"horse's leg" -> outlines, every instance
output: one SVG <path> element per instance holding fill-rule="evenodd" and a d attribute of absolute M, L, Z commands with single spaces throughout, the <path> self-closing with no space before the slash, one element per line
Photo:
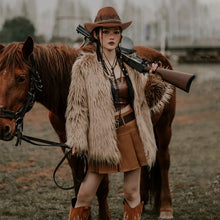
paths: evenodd
<path fill-rule="evenodd" d="M 169 150 L 168 146 L 171 138 L 171 126 L 163 127 L 163 130 L 158 123 L 155 129 L 155 137 L 156 135 L 158 149 L 156 162 L 153 167 L 149 171 L 148 167 L 142 167 L 141 178 L 141 184 L 140 188 L 141 190 L 141 198 L 145 205 L 147 204 L 150 198 L 154 197 L 154 210 L 160 214 L 160 218 L 165 219 L 173 219 L 173 213 L 172 206 L 168 172 L 169 172 L 170 160 Z"/>
<path fill-rule="evenodd" d="M 108 175 L 105 175 L 105 176 L 100 184 L 99 189 L 98 187 L 97 193 L 96 193 L 99 205 L 99 220 L 110 220 L 111 218 L 110 212 L 109 210 L 107 198 L 109 190 L 109 182 Z"/>
<path fill-rule="evenodd" d="M 164 130 L 164 135 L 166 135 L 166 137 L 161 137 L 160 133 L 159 135 L 158 135 L 161 142 L 158 144 L 160 148 L 158 151 L 157 156 L 158 163 L 160 168 L 161 180 L 161 184 L 160 189 L 161 189 L 160 193 L 155 195 L 155 209 L 159 209 L 160 214 L 160 218 L 165 218 L 170 219 L 168 218 L 173 218 L 173 213 L 172 209 L 171 196 L 169 184 L 169 178 L 168 174 L 170 165 L 170 161 L 169 148 L 168 148 L 170 133 L 169 128 L 167 128 L 165 132 Z"/>
<path fill-rule="evenodd" d="M 147 166 L 145 166 L 141 168 L 141 172 L 140 187 L 141 201 L 143 201 L 145 206 L 147 204 L 150 198 L 149 192 L 150 190 L 150 184 L 151 186 L 150 181 L 151 181 L 150 176 L 149 170 Z"/>
<path fill-rule="evenodd" d="M 99 205 L 99 219 L 102 220 L 109 220 L 110 218 L 110 214 L 107 201 L 107 197 L 109 189 L 109 185 L 108 176 L 106 175 L 101 182 L 96 194 L 98 199 Z M 49 118 L 52 125 L 54 129 L 58 135 L 61 143 L 65 143 L 66 141 L 65 125 L 64 120 L 59 120 L 61 119 L 51 112 L 49 112 Z M 74 160 L 72 156 L 71 158 L 68 158 L 68 162 L 71 168 L 75 187 L 75 195 L 77 195 L 79 190 L 80 185 L 78 183 L 75 177 L 76 176 L 75 174 L 76 160 Z M 77 168 L 78 169 L 77 173 L 79 179 L 81 179 L 83 175 L 83 170 L 84 169 L 79 169 L 81 167 L 82 168 L 83 166 L 84 165 L 76 164 L 80 167 Z M 88 218 L 91 219 L 91 218 L 92 217 Z"/>
<path fill-rule="evenodd" d="M 160 214 L 160 218 L 166 219 L 170 219 L 173 218 L 173 214 L 171 198 L 171 194 L 169 184 L 169 178 L 168 174 L 170 165 L 170 163 L 169 144 L 171 139 L 172 131 L 171 125 L 175 112 L 175 98 L 174 96 L 166 110 L 166 108 L 165 108 L 162 115 L 157 123 L 155 127 L 156 136 L 158 149 L 157 156 L 157 160 L 160 170 L 161 183 L 161 187 L 160 194 L 155 195 L 155 208 L 158 209 L 159 207 Z"/>

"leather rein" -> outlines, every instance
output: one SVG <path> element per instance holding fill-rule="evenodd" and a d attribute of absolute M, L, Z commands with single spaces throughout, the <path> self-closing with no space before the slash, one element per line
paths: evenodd
<path fill-rule="evenodd" d="M 61 147 L 66 149 L 70 149 L 65 154 L 61 160 L 56 167 L 53 174 L 53 179 L 56 185 L 60 188 L 64 190 L 69 190 L 75 188 L 75 185 L 74 185 L 70 187 L 64 187 L 58 184 L 56 180 L 56 173 L 64 161 L 67 157 L 71 157 L 72 153 L 72 148 L 69 146 L 65 144 L 54 142 L 33 137 L 29 136 L 23 135 L 23 120 L 26 113 L 31 110 L 35 102 L 35 94 L 37 89 L 40 92 L 44 91 L 43 90 L 43 86 L 39 72 L 37 70 L 35 61 L 32 54 L 30 57 L 30 62 L 24 59 L 25 63 L 31 68 L 29 74 L 30 78 L 30 82 L 29 89 L 26 99 L 22 107 L 16 112 L 2 108 L 0 110 L 0 118 L 6 118 L 11 120 L 14 119 L 16 120 L 15 131 L 15 135 L 17 138 L 15 146 L 21 145 L 21 141 L 23 140 L 31 144 L 39 146 L 48 146 Z M 87 173 L 88 167 L 88 163 L 86 155 L 82 152 L 81 154 L 77 154 L 76 157 L 77 161 L 76 166 L 76 180 L 78 184 L 82 184 L 81 183 L 84 179 Z M 83 162 L 84 170 L 83 168 L 84 171 L 82 179 L 77 179 L 78 169 L 80 162 Z M 37 144 L 39 143 L 44 143 L 42 144 Z"/>

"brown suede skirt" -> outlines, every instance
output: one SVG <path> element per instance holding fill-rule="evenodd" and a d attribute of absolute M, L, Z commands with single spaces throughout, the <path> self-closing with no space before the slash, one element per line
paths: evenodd
<path fill-rule="evenodd" d="M 125 123 L 118 128 L 117 130 L 118 148 L 121 154 L 121 160 L 118 166 L 111 166 L 95 163 L 91 163 L 89 160 L 88 171 L 90 172 L 94 172 L 102 174 L 121 172 L 127 172 L 147 165 L 147 163 L 144 151 L 142 142 L 140 138 L 135 118 L 127 123 Z M 123 114 L 122 113 L 122 117 L 124 117 L 130 113 L 132 112 L 130 111 Z"/>

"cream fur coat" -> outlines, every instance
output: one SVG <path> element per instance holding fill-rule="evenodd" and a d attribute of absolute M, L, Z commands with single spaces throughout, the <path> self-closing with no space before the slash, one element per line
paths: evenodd
<path fill-rule="evenodd" d="M 103 68 L 97 59 L 96 53 L 83 53 L 74 64 L 72 70 L 72 75 L 68 98 L 66 114 L 66 122 L 67 144 L 70 146 L 86 152 L 91 159 L 102 163 L 107 163 L 110 165 L 117 165 L 120 161 L 120 153 L 117 146 L 117 139 L 115 125 L 115 118 L 114 105 L 111 92 L 111 88 L 109 80 L 103 72 Z M 149 107 L 145 95 L 145 88 L 149 77 L 137 72 L 125 64 L 132 83 L 134 91 L 134 109 L 139 132 L 144 148 L 145 155 L 149 166 L 152 166 L 155 160 L 157 151 Z M 157 100 L 154 100 L 156 111 L 159 105 L 160 106 L 169 99 L 169 86 L 167 86 L 160 97 L 161 101 Z"/>

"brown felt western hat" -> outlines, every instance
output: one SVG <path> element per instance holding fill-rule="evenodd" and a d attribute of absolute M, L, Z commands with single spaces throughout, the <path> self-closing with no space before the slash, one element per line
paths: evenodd
<path fill-rule="evenodd" d="M 127 28 L 132 22 L 133 21 L 125 22 L 127 23 L 122 23 L 120 18 L 114 8 L 110 7 L 105 7 L 99 10 L 95 19 L 94 23 L 85 23 L 84 25 L 88 32 L 90 33 L 97 27 L 121 27 L 122 29 L 123 30 Z"/>

